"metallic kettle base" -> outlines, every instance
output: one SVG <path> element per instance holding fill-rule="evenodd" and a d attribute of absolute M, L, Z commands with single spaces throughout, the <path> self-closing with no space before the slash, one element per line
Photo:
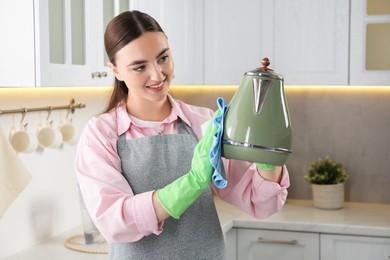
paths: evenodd
<path fill-rule="evenodd" d="M 246 161 L 253 162 L 264 163 L 272 165 L 285 165 L 291 155 L 291 151 L 286 149 L 286 152 L 281 152 L 276 149 L 272 150 L 268 149 L 264 149 L 258 148 L 254 146 L 247 146 L 233 145 L 225 140 L 224 139 L 221 148 L 221 153 L 222 157 L 229 159 L 233 159 Z"/>

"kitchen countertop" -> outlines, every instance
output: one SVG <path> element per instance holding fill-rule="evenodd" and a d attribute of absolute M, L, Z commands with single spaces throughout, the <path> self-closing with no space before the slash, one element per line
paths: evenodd
<path fill-rule="evenodd" d="M 322 210 L 314 207 L 312 201 L 306 200 L 288 200 L 281 211 L 263 220 L 256 219 L 234 207 L 218 199 L 215 199 L 217 209 L 223 231 L 226 232 L 233 228 L 245 228 L 277 230 L 339 234 L 382 237 L 390 238 L 390 205 L 382 204 L 358 203 L 347 202 L 343 209 L 335 210 Z M 77 227 L 60 235 L 47 240 L 42 243 L 6 258 L 2 260 L 44 260 L 48 259 L 65 260 L 71 259 L 76 260 L 99 260 L 108 259 L 107 255 L 103 254 L 93 254 L 83 253 L 67 249 L 64 245 L 65 241 L 70 237 L 77 234 L 81 234 L 81 227 Z"/>
<path fill-rule="evenodd" d="M 346 202 L 344 208 L 336 210 L 328 210 L 318 209 L 313 206 L 313 202 L 309 200 L 287 200 L 282 210 L 267 218 L 262 220 L 256 219 L 232 206 L 216 198 L 216 206 L 219 213 L 220 221 L 224 232 L 229 231 L 232 227 L 291 231 L 324 233 L 367 236 L 385 237 L 390 238 L 390 205 L 384 204 L 359 203 L 353 202 Z"/>
<path fill-rule="evenodd" d="M 5 258 L 1 260 L 108 260 L 108 254 L 97 254 L 85 253 L 72 250 L 65 247 L 64 245 L 67 239 L 75 235 L 82 234 L 82 227 L 81 226 L 72 229 L 58 236 L 55 236 L 37 245 Z"/>

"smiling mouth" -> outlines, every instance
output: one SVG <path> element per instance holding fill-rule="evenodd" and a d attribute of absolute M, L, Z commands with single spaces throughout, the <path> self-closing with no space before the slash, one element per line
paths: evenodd
<path fill-rule="evenodd" d="M 156 85 L 148 86 L 146 87 L 152 89 L 157 89 L 163 87 L 163 86 L 165 82 L 165 78 L 164 81 L 163 80 L 160 84 Z"/>

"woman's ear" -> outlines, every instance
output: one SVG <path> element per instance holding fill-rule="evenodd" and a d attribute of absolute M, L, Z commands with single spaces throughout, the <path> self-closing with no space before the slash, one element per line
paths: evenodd
<path fill-rule="evenodd" d="M 110 68 L 114 75 L 117 79 L 117 80 L 122 81 L 123 81 L 123 80 L 120 75 L 118 71 L 118 69 L 115 65 L 110 62 L 107 62 L 108 67 Z"/>

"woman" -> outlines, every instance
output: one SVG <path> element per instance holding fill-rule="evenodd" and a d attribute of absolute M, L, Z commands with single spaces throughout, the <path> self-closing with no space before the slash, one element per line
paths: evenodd
<path fill-rule="evenodd" d="M 213 169 L 210 163 L 210 151 L 215 127 L 210 123 L 202 138 L 202 129 L 212 118 L 213 113 L 210 109 L 188 105 L 171 97 L 168 92 L 173 77 L 174 67 L 172 56 L 166 36 L 157 22 L 147 14 L 136 11 L 119 14 L 108 24 L 105 34 L 105 46 L 109 59 L 109 66 L 115 76 L 114 88 L 107 108 L 104 113 L 89 120 L 82 134 L 76 156 L 75 166 L 80 188 L 90 215 L 99 230 L 110 244 L 109 254 L 111 259 L 226 259 L 223 237 L 213 199 L 213 189 L 217 196 L 256 217 L 263 218 L 278 211 L 284 204 L 289 184 L 287 169 L 282 166 L 270 170 L 262 169 L 248 162 L 222 159 L 229 183 L 225 189 L 218 189 L 210 183 Z"/>

